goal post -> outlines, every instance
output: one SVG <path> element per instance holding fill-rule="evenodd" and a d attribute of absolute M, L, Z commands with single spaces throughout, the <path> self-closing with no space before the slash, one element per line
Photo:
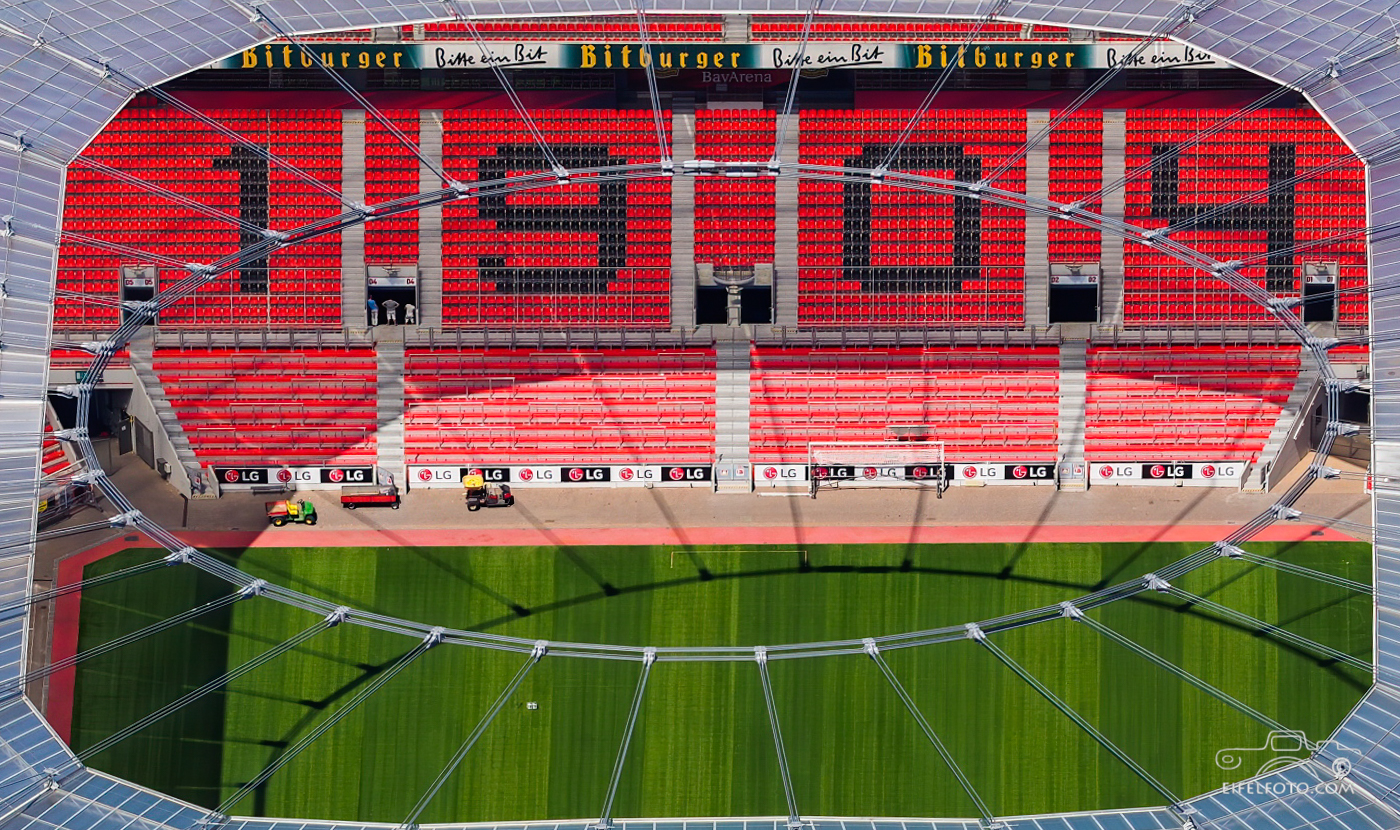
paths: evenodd
<path fill-rule="evenodd" d="M 813 498 L 820 487 L 835 488 L 844 483 L 863 486 L 906 487 L 934 487 L 940 499 L 949 482 L 944 441 L 880 441 L 876 442 L 809 442 L 809 491 Z"/>

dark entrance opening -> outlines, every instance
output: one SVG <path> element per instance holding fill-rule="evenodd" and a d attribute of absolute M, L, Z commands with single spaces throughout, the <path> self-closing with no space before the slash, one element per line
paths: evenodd
<path fill-rule="evenodd" d="M 1309 281 L 1303 287 L 1303 297 L 1302 318 L 1303 322 L 1333 322 L 1336 318 L 1336 284 L 1332 283 L 1313 282 Z"/>
<path fill-rule="evenodd" d="M 753 286 L 740 289 L 741 324 L 771 324 L 773 319 L 772 302 L 772 288 L 767 286 Z"/>
<path fill-rule="evenodd" d="M 142 303 L 153 299 L 158 287 L 158 271 L 154 265 L 123 265 L 121 269 L 121 283 L 120 298 L 123 303 Z M 124 305 L 122 311 L 122 319 L 124 323 L 135 313 Z M 144 324 L 149 326 L 156 321 L 152 318 Z"/>
<path fill-rule="evenodd" d="M 696 295 L 696 324 L 701 325 L 727 325 L 727 291 L 723 286 L 717 287 L 698 287 Z"/>
<path fill-rule="evenodd" d="M 1099 321 L 1099 288 L 1097 284 L 1078 284 L 1054 283 L 1052 277 L 1052 283 L 1049 288 L 1049 316 L 1048 323 L 1094 323 Z"/>

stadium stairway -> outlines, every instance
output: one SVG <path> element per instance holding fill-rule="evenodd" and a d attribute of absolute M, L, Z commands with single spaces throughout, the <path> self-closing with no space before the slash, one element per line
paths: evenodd
<path fill-rule="evenodd" d="M 396 326 L 379 329 L 376 345 L 377 371 L 376 423 L 377 427 L 377 464 L 380 469 L 388 471 L 400 485 L 407 481 L 404 415 L 405 411 L 405 352 L 402 334 L 404 329 Z"/>
<path fill-rule="evenodd" d="M 419 211 L 419 292 L 420 306 L 418 324 L 423 327 L 441 328 L 443 303 L 442 241 L 443 237 L 443 207 L 437 206 Z M 420 116 L 419 140 L 420 150 L 426 158 L 441 166 L 443 155 L 443 110 L 423 110 Z M 430 192 L 442 186 L 434 172 L 425 166 L 419 165 L 419 192 Z"/>
<path fill-rule="evenodd" d="M 341 262 L 340 266 L 342 310 L 342 325 L 347 328 L 364 328 L 367 323 L 366 309 L 367 291 L 365 271 L 365 225 L 360 223 L 341 231 Z M 364 111 L 346 109 L 342 115 L 342 189 L 345 199 L 352 203 L 363 203 L 365 199 L 365 181 L 366 115 Z"/>
<path fill-rule="evenodd" d="M 1101 234 L 1101 268 L 1099 321 L 1102 326 L 1121 326 L 1124 294 L 1123 260 L 1124 239 L 1116 234 Z M 1102 181 L 1106 185 L 1118 180 L 1125 173 L 1126 113 L 1122 110 L 1104 110 L 1103 117 Z M 1124 188 L 1114 188 L 1105 194 L 1102 208 L 1105 218 L 1121 221 L 1125 216 Z"/>
<path fill-rule="evenodd" d="M 797 327 L 798 323 L 798 253 L 800 249 L 798 227 L 799 183 L 796 178 L 786 177 L 775 181 L 774 292 L 774 324 L 781 326 Z M 791 117 L 784 138 L 785 153 L 792 159 L 797 159 L 801 116 L 795 111 Z M 778 116 L 779 129 L 782 124 L 781 112 Z"/>
<path fill-rule="evenodd" d="M 718 329 L 716 381 L 716 435 L 715 440 L 716 464 L 721 465 L 749 465 L 751 344 L 743 329 Z M 748 476 L 738 479 L 722 480 L 717 483 L 717 491 L 721 493 L 748 493 L 752 491 L 752 479 Z"/>
<path fill-rule="evenodd" d="M 175 456 L 173 466 L 181 471 L 199 471 L 201 465 L 155 370 L 153 356 L 154 345 L 153 338 L 148 332 L 136 336 L 129 343 L 130 366 L 136 382 L 133 385 L 133 398 L 129 406 L 134 414 L 138 415 L 143 403 L 139 398 L 144 397 L 164 433 L 164 437 Z M 197 480 L 200 476 L 185 472 L 175 474 L 177 480 L 172 482 L 178 489 L 189 490 L 189 484 L 179 488 L 178 478 L 182 477 L 188 480 Z M 213 492 L 206 495 L 195 493 L 194 498 L 214 498 Z M 161 441 L 157 438 L 158 448 Z"/>
<path fill-rule="evenodd" d="M 1060 347 L 1058 449 L 1062 473 L 1060 480 L 1060 490 L 1087 490 L 1087 466 L 1085 462 L 1085 436 L 1087 389 L 1087 340 L 1073 339 L 1064 342 Z M 1077 467 L 1086 473 L 1082 476 L 1063 475 L 1065 469 L 1073 470 Z"/>
<path fill-rule="evenodd" d="M 1048 251 L 1049 229 L 1049 217 L 1033 212 L 1027 212 L 1025 219 L 1025 252 L 1024 315 L 1025 323 L 1030 326 L 1042 326 L 1048 324 L 1049 280 L 1049 265 L 1044 252 Z M 1050 146 L 1047 138 L 1032 147 L 1026 157 L 1027 196 L 1044 199 L 1049 197 L 1050 157 Z M 1028 110 L 1025 135 L 1029 141 L 1048 125 L 1050 118 L 1049 110 Z"/>
<path fill-rule="evenodd" d="M 1265 471 L 1270 469 L 1279 461 L 1295 424 L 1305 408 L 1311 408 L 1309 403 L 1319 380 L 1319 372 L 1311 360 L 1305 357 L 1289 397 L 1283 406 L 1260 455 L 1259 461 L 1252 466 L 1242 488 L 1246 492 L 1264 492 L 1266 485 L 1274 487 L 1282 477 L 1276 477 L 1273 483 L 1265 481 Z M 1286 476 L 1287 470 L 1282 471 Z"/>
<path fill-rule="evenodd" d="M 671 278 L 670 317 L 672 330 L 689 330 L 695 326 L 695 300 L 697 280 L 695 264 L 695 180 L 693 176 L 679 175 L 671 179 Z M 687 160 L 695 157 L 696 137 L 696 116 L 692 113 L 672 113 L 672 154 L 674 159 Z"/>

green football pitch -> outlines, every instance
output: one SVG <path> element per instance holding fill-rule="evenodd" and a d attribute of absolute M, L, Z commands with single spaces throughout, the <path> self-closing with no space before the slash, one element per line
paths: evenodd
<path fill-rule="evenodd" d="M 221 554 L 250 573 L 337 603 L 439 625 L 545 640 L 664 646 L 753 645 L 875 636 L 964 623 L 1051 604 L 1149 572 L 1196 549 L 1182 544 L 1080 544 L 1072 545 L 811 546 L 804 549 L 538 548 L 487 549 L 395 548 L 225 551 Z M 431 649 L 230 811 L 234 813 L 400 823 L 523 663 L 522 655 L 454 646 Z M 884 653 L 890 666 L 995 815 L 1162 804 L 1161 797 L 986 650 L 967 640 Z M 208 807 L 219 804 L 417 643 L 402 636 L 343 624 L 92 759 L 92 765 Z M 418 821 L 422 823 L 598 817 L 641 669 L 638 662 L 546 657 L 536 666 Z M 806 816 L 975 816 L 974 808 L 872 660 L 861 655 L 773 661 L 768 666 L 799 811 Z M 756 663 L 658 663 L 653 669 L 616 794 L 615 817 L 775 816 L 788 813 Z M 1270 757 L 1258 752 L 1233 772 L 1216 768 L 1217 750 L 1262 746 L 1266 728 L 1080 623 L 1053 621 L 993 635 L 1000 647 L 1177 795 L 1194 795 L 1251 774 Z M 1322 740 L 1370 685 L 1367 675 L 1317 658 L 1154 593 L 1093 610 L 1092 617 L 1289 727 Z M 265 599 L 253 599 L 81 664 L 76 680 L 72 743 L 79 750 L 316 623 L 318 617 Z M 1182 588 L 1352 654 L 1368 657 L 1371 644 L 1371 598 L 1295 575 L 1223 558 L 1175 582 Z M 228 592 L 228 586 L 188 568 L 169 568 L 88 589 L 81 598 L 80 651 Z M 1250 544 L 1251 551 L 1364 582 L 1371 578 L 1367 544 L 1313 542 L 1293 545 Z M 134 549 L 88 565 L 88 578 L 148 560 L 156 553 Z"/>

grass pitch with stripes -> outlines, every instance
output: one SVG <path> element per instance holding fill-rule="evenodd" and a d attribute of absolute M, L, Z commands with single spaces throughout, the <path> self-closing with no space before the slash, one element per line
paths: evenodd
<path fill-rule="evenodd" d="M 1139 575 L 1191 552 L 1191 544 L 814 546 L 804 550 L 625 548 L 247 550 L 228 554 L 244 570 L 331 601 L 430 623 L 530 638 L 648 645 L 744 645 L 864 637 L 967 622 L 1054 603 Z M 519 655 L 449 646 L 432 649 L 240 804 L 233 813 L 400 822 L 523 662 Z M 889 664 L 996 815 L 1158 804 L 1164 800 L 984 649 L 965 641 L 885 653 Z M 206 806 L 218 804 L 416 643 L 403 637 L 347 625 L 320 634 L 301 647 L 92 760 L 94 765 Z M 640 669 L 639 663 L 546 657 L 532 672 L 419 820 L 430 822 L 596 817 L 602 805 Z M 871 660 L 852 656 L 771 662 L 770 672 L 799 811 L 806 815 L 973 816 L 971 804 Z M 655 665 L 618 789 L 614 816 L 784 815 L 788 812 L 756 666 L 748 662 Z M 1058 621 L 995 635 L 997 644 L 1179 796 L 1192 795 L 1253 773 L 1269 756 L 1257 753 L 1231 773 L 1215 767 L 1217 750 L 1262 745 L 1267 729 L 1082 625 Z M 1288 726 L 1321 740 L 1360 697 L 1368 678 L 1154 594 L 1093 611 L 1093 617 Z M 77 678 L 73 741 L 78 750 L 313 624 L 317 617 L 264 599 L 255 599 L 83 664 Z M 1176 583 L 1185 589 L 1365 658 L 1371 643 L 1370 598 L 1273 570 L 1222 559 Z M 170 568 L 88 590 L 82 600 L 80 650 L 225 593 L 227 587 L 188 568 Z M 1250 550 L 1361 581 L 1369 581 L 1369 547 L 1361 543 L 1249 544 Z M 136 549 L 92 564 L 87 577 L 132 565 L 153 555 Z"/>

